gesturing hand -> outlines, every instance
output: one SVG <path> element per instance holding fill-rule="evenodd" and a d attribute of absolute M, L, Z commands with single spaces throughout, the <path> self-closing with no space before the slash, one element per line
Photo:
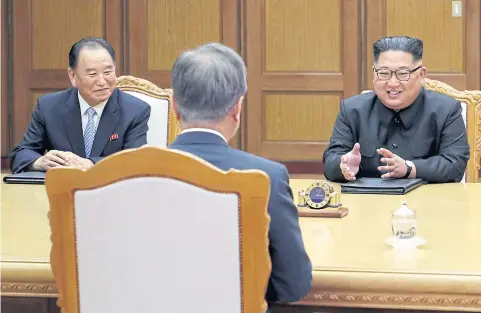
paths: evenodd
<path fill-rule="evenodd" d="M 341 157 L 341 161 L 340 165 L 341 171 L 345 179 L 351 181 L 356 179 L 356 176 L 359 171 L 359 167 L 361 162 L 360 145 L 359 143 L 356 143 L 351 151 Z"/>
<path fill-rule="evenodd" d="M 381 148 L 376 150 L 377 153 L 382 156 L 381 162 L 387 164 L 384 166 L 378 166 L 378 170 L 382 172 L 386 172 L 380 178 L 401 178 L 405 176 L 407 172 L 407 167 L 405 163 L 405 160 L 385 148 Z"/>

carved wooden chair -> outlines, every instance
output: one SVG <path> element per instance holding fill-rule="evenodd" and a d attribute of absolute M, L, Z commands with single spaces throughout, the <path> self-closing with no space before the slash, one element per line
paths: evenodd
<path fill-rule="evenodd" d="M 87 171 L 63 168 L 48 171 L 46 175 L 46 188 L 50 204 L 49 216 L 52 242 L 51 265 L 59 295 L 58 303 L 63 313 L 100 312 L 133 313 L 183 312 L 236 313 L 265 312 L 267 307 L 264 299 L 271 268 L 268 244 L 269 217 L 267 207 L 270 188 L 268 177 L 263 172 L 255 170 L 243 171 L 232 170 L 225 172 L 190 154 L 163 148 L 145 146 L 138 149 L 126 150 L 106 158 Z"/>
<path fill-rule="evenodd" d="M 470 147 L 470 159 L 468 162 L 466 172 L 461 182 L 480 182 L 480 177 L 479 173 L 481 168 L 481 91 L 459 91 L 445 83 L 435 80 L 425 78 L 423 85 L 428 90 L 435 91 L 449 96 L 461 102 L 464 122 L 467 130 L 468 140 Z M 362 93 L 369 92 L 371 90 L 366 90 Z"/>
<path fill-rule="evenodd" d="M 463 113 L 463 117 L 467 131 L 468 138 L 468 142 L 470 146 L 470 159 L 468 163 L 465 175 L 462 181 L 467 182 L 478 182 L 480 179 L 479 172 L 481 168 L 481 91 L 459 91 L 445 83 L 435 80 L 425 78 L 424 83 L 424 87 L 429 90 L 435 91 L 449 96 L 461 102 Z"/>
<path fill-rule="evenodd" d="M 170 105 L 171 90 L 167 89 L 162 89 L 151 82 L 144 79 L 131 76 L 121 76 L 117 78 L 116 87 L 148 103 L 151 107 L 151 115 L 148 123 L 149 129 L 147 136 L 147 143 L 154 146 L 165 147 L 173 141 L 180 132 L 180 129 Z"/>

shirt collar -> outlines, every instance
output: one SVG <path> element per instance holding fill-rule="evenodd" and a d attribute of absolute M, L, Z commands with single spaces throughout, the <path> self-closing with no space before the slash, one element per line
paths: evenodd
<path fill-rule="evenodd" d="M 205 132 L 214 134 L 222 138 L 226 143 L 228 142 L 226 138 L 220 132 L 216 130 L 205 128 L 187 128 L 189 129 L 185 129 L 180 133 L 182 134 L 190 132 Z"/>
<path fill-rule="evenodd" d="M 91 107 L 85 100 L 81 95 L 79 91 L 78 93 L 78 98 L 80 106 L 81 116 L 83 116 L 87 110 Z M 108 100 L 106 100 L 102 102 L 93 107 L 99 117 L 101 116 L 104 109 Z"/>
<path fill-rule="evenodd" d="M 414 122 L 421 113 L 422 109 L 422 105 L 424 100 L 424 87 L 422 87 L 420 93 L 412 104 L 406 108 L 401 110 L 397 112 L 394 110 L 387 108 L 378 98 L 375 100 L 375 104 L 381 123 L 387 126 L 390 124 L 394 116 L 398 116 L 401 120 L 403 126 L 407 129 L 411 128 Z"/>

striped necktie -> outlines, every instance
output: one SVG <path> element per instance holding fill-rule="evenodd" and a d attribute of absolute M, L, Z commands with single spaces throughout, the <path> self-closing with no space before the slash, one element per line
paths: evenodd
<path fill-rule="evenodd" d="M 90 107 L 87 111 L 88 117 L 87 125 L 86 125 L 84 133 L 84 139 L 85 151 L 86 157 L 89 157 L 91 152 L 92 147 L 95 136 L 96 130 L 94 119 L 95 115 L 97 114 L 94 108 Z"/>

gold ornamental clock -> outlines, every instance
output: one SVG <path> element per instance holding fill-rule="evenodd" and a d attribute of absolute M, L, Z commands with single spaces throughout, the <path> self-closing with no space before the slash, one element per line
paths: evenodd
<path fill-rule="evenodd" d="M 332 185 L 326 181 L 319 180 L 313 182 L 304 190 L 299 190 L 298 197 L 297 206 L 299 210 L 300 216 L 318 217 L 342 217 L 348 214 L 348 209 L 342 205 L 341 200 L 340 193 L 335 191 Z"/>

